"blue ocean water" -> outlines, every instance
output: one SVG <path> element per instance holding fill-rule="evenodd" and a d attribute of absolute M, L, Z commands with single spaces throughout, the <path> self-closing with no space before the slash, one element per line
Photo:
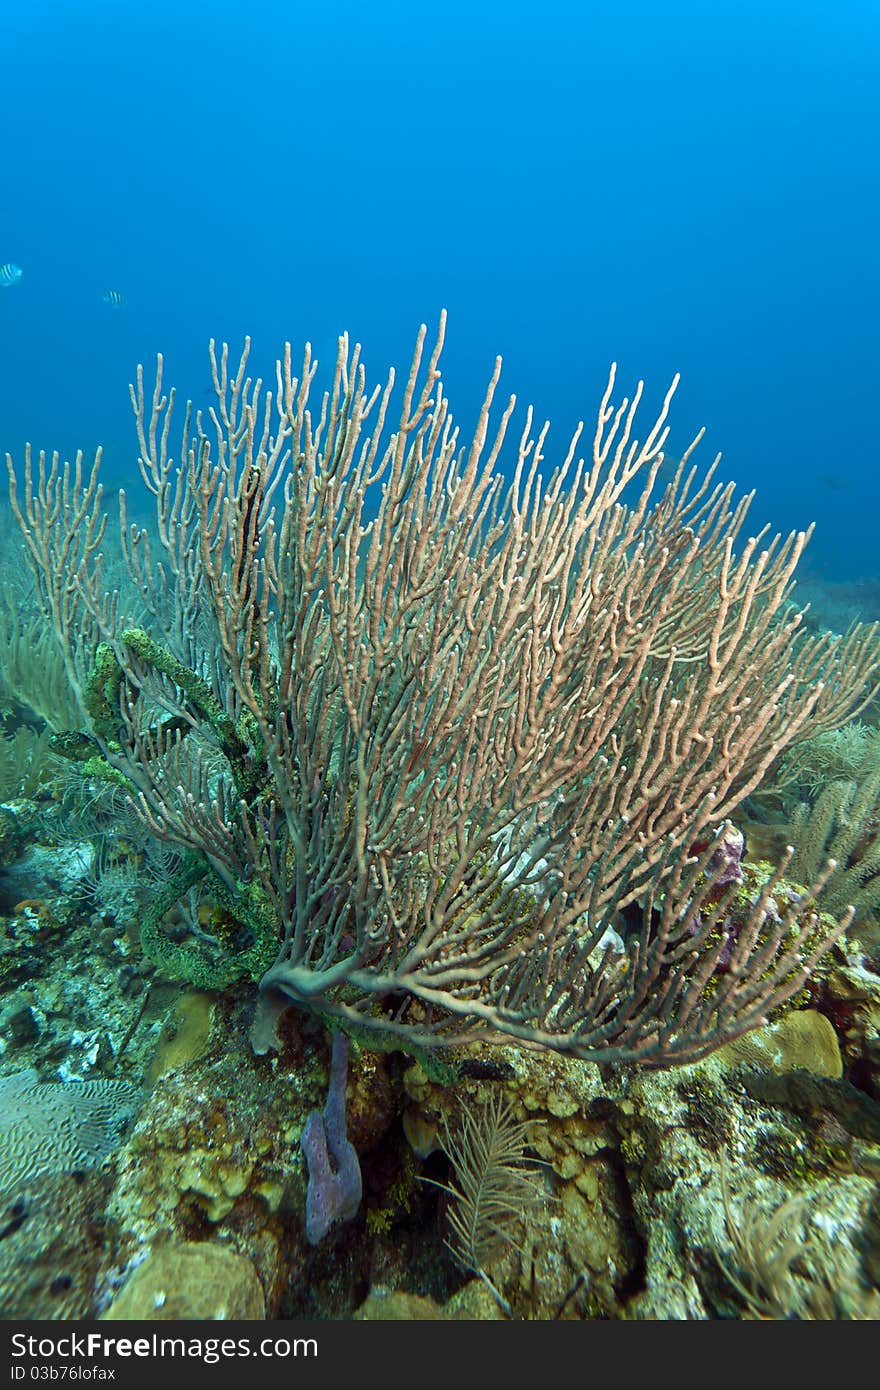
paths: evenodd
<path fill-rule="evenodd" d="M 503 386 L 553 420 L 549 463 L 579 418 L 592 422 L 612 357 L 626 386 L 643 376 L 655 404 L 676 370 L 682 374 L 670 445 L 679 451 L 703 422 L 710 428 L 705 455 L 724 450 L 726 474 L 759 493 L 754 516 L 783 529 L 819 522 L 806 569 L 832 579 L 878 575 L 877 325 L 880 308 L 876 142 L 880 121 L 880 16 L 872 0 L 830 6 L 818 0 L 594 3 L 397 3 L 189 0 L 124 7 L 106 0 L 33 0 L 5 8 L 0 56 L 0 109 L 3 133 L 0 262 L 22 267 L 21 282 L 0 288 L 0 446 L 20 458 L 24 442 L 64 450 L 106 444 L 108 482 L 131 478 L 137 457 L 126 388 L 136 364 L 164 351 L 169 377 L 197 399 L 209 391 L 206 340 L 253 338 L 255 366 L 269 372 L 283 339 L 311 340 L 326 361 L 344 328 L 362 342 L 373 380 L 407 362 L 417 325 L 449 309 L 446 383 L 461 424 L 472 423 L 495 353 L 505 357 Z"/>

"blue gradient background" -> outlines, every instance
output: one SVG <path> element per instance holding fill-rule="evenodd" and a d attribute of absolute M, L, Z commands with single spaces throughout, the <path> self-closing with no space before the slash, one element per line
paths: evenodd
<path fill-rule="evenodd" d="M 311 340 L 326 361 L 343 327 L 363 343 L 372 380 L 407 361 L 417 325 L 450 311 L 445 367 L 453 408 L 465 428 L 472 422 L 495 353 L 505 356 L 503 386 L 553 421 L 547 460 L 552 465 L 579 417 L 592 423 L 612 357 L 627 388 L 644 376 L 648 402 L 657 404 L 676 369 L 682 373 L 670 445 L 679 451 L 701 423 L 709 427 L 704 456 L 724 450 L 723 474 L 759 491 L 754 516 L 784 529 L 819 522 L 806 570 L 836 579 L 878 575 L 878 324 L 880 320 L 880 13 L 875 0 L 670 3 L 374 3 L 175 3 L 126 7 L 106 0 L 34 0 L 4 8 L 0 71 L 0 259 L 24 268 L 21 285 L 0 291 L 0 448 L 106 446 L 110 481 L 132 477 L 136 454 L 127 390 L 136 363 L 164 350 L 169 378 L 198 400 L 209 388 L 206 340 L 254 338 L 254 365 L 269 372 L 283 339 Z M 126 295 L 117 311 L 101 301 L 108 287 Z"/>

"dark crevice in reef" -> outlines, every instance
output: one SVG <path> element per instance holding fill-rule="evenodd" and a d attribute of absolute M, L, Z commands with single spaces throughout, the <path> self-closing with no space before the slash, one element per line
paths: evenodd
<path fill-rule="evenodd" d="M 642 1233 L 634 1206 L 623 1148 L 624 1138 L 618 1108 L 610 1097 L 593 1101 L 588 1110 L 589 1118 L 603 1121 L 617 1142 L 606 1146 L 597 1151 L 596 1158 L 603 1161 L 614 1187 L 615 1201 L 626 1236 L 628 1259 L 612 1285 L 622 1306 L 645 1290 L 647 1283 L 647 1243 Z"/>

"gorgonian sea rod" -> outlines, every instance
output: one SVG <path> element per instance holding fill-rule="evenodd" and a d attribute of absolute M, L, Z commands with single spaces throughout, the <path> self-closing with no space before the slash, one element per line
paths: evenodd
<path fill-rule="evenodd" d="M 634 436 L 641 389 L 615 405 L 612 369 L 589 452 L 580 458 L 580 425 L 558 467 L 541 475 L 548 426 L 535 431 L 530 409 L 501 469 L 515 399 L 495 408 L 501 361 L 496 362 L 472 438 L 459 438 L 438 372 L 445 319 L 431 347 L 423 327 L 396 407 L 394 374 L 369 390 L 359 348 L 342 337 L 330 387 L 315 397 L 316 364 L 307 345 L 298 373 L 286 346 L 272 391 L 247 375 L 248 344 L 237 366 L 210 345 L 216 402 L 206 414 L 187 404 L 174 431 L 175 392 L 164 390 L 162 358 L 152 390 L 140 370 L 132 392 L 143 480 L 156 505 L 152 524 L 131 527 L 122 495 L 120 544 L 129 580 L 111 591 L 101 573 L 106 534 L 97 469 L 26 455 L 23 487 L 11 487 L 46 617 L 56 633 L 82 706 L 85 743 L 69 747 L 90 775 L 120 780 L 146 829 L 179 849 L 181 868 L 145 924 L 145 946 L 170 974 L 219 985 L 248 974 L 261 981 L 255 1041 L 267 1047 L 278 1012 L 292 1003 L 407 1046 L 503 1035 L 585 1057 L 667 1063 L 696 1059 L 759 1022 L 797 989 L 838 930 L 802 901 L 781 917 L 769 908 L 775 881 L 754 897 L 732 937 L 717 930 L 736 887 L 716 881 L 727 821 L 788 745 L 854 717 L 876 687 L 880 641 L 875 627 L 807 637 L 789 596 L 807 534 L 746 536 L 749 498 L 692 465 L 692 445 L 665 486 L 659 481 L 673 384 L 643 440 Z M 163 912 L 196 884 L 216 907 L 205 931 L 181 945 L 164 932 Z"/>

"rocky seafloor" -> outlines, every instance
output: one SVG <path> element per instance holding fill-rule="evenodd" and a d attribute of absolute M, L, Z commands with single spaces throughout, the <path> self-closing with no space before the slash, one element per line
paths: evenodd
<path fill-rule="evenodd" d="M 836 946 L 800 1007 L 699 1063 L 666 1071 L 605 1067 L 511 1046 L 472 1046 L 444 1055 L 444 1075 L 424 1059 L 351 1047 L 347 1097 L 348 1136 L 360 1157 L 364 1195 L 355 1217 L 312 1246 L 304 1233 L 306 1170 L 300 1142 L 307 1115 L 325 1102 L 329 1064 L 329 1038 L 319 1022 L 288 1012 L 279 1053 L 257 1058 L 248 1043 L 254 986 L 215 996 L 166 981 L 139 952 L 134 902 L 102 900 L 86 844 L 54 843 L 33 804 L 8 804 L 0 830 L 0 1137 L 0 1316 L 6 1319 L 168 1318 L 449 1318 L 586 1319 L 874 1318 L 880 1315 L 880 976 L 853 933 Z M 533 1191 L 524 1216 L 479 1276 L 450 1250 L 453 1173 L 443 1137 L 501 1093 L 528 1131 L 523 1160 Z"/>

